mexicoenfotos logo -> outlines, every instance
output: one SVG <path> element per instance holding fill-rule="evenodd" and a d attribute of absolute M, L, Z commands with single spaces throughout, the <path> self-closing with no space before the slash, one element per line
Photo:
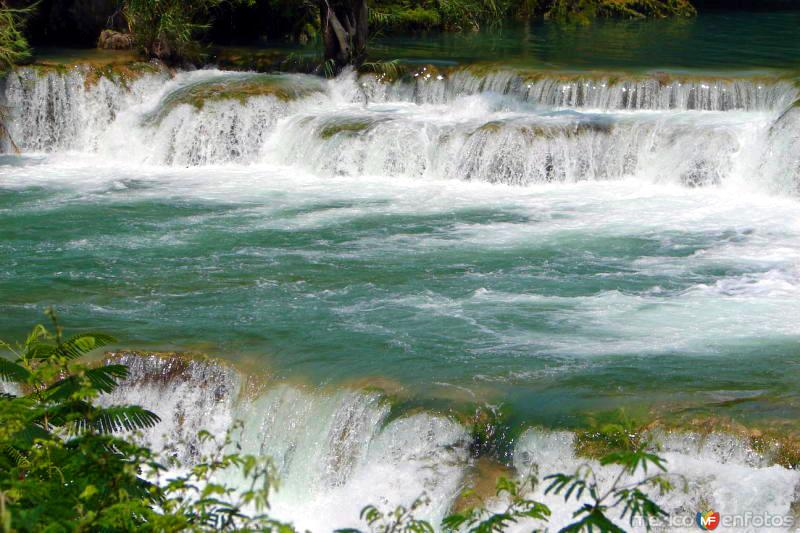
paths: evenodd
<path fill-rule="evenodd" d="M 704 513 L 700 512 L 696 513 L 696 522 L 698 526 L 703 530 L 713 530 L 717 528 L 720 523 L 720 512 L 714 512 L 709 510 Z"/>

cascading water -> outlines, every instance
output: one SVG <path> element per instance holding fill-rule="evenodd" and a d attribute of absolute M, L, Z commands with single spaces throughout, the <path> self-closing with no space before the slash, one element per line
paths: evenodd
<path fill-rule="evenodd" d="M 103 402 L 140 404 L 160 414 L 163 421 L 144 436 L 158 448 L 171 443 L 169 453 L 188 466 L 199 457 L 205 446 L 193 438 L 201 428 L 221 436 L 237 419 L 244 423 L 241 433 L 233 433 L 243 453 L 272 457 L 281 483 L 271 505 L 275 515 L 307 530 L 320 531 L 361 525 L 357 516 L 366 501 L 387 509 L 410 504 L 424 494 L 430 501 L 418 514 L 438 524 L 468 483 L 476 459 L 469 452 L 472 437 L 468 429 L 447 415 L 419 413 L 390 418 L 390 401 L 381 391 L 352 389 L 314 391 L 302 386 L 267 382 L 248 393 L 239 387 L 243 379 L 230 367 L 211 360 L 188 359 L 182 356 L 140 356 L 124 353 L 113 358 L 131 367 L 131 378 Z M 745 440 L 725 434 L 661 433 L 654 435 L 676 488 L 657 500 L 673 516 L 692 518 L 697 509 L 712 508 L 724 514 L 769 516 L 771 520 L 789 519 L 800 482 L 799 472 L 773 465 L 768 451 L 756 452 Z M 572 472 L 577 466 L 587 462 L 596 470 L 601 487 L 610 485 L 618 471 L 576 455 L 574 433 L 531 428 L 517 438 L 511 460 L 518 475 Z M 553 512 L 551 525 L 567 524 L 577 505 L 565 503 L 561 496 L 545 495 L 543 483 L 529 495 L 547 504 Z M 670 528 L 692 530 L 695 524 L 674 522 Z M 537 523 L 521 524 L 511 531 L 527 531 Z M 494 503 L 500 511 L 503 500 Z"/>
<path fill-rule="evenodd" d="M 443 518 L 458 494 L 468 467 L 469 434 L 464 427 L 444 416 L 420 412 L 389 420 L 390 402 L 382 392 L 351 389 L 315 392 L 299 386 L 272 384 L 255 387 L 261 392 L 244 391 L 240 384 L 245 380 L 230 367 L 213 361 L 174 356 L 116 354 L 112 360 L 130 367 L 130 378 L 113 393 L 103 397 L 102 402 L 110 404 L 138 404 L 159 414 L 163 421 L 142 436 L 157 450 L 164 451 L 184 465 L 189 465 L 211 451 L 214 443 L 198 441 L 196 437 L 201 429 L 219 437 L 232 428 L 235 420 L 244 422 L 242 431 L 232 433 L 243 453 L 270 457 L 278 473 L 280 488 L 272 502 L 273 512 L 281 518 L 294 521 L 297 526 L 315 531 L 359 525 L 358 516 L 365 502 L 387 505 L 409 504 L 424 494 L 431 499 L 424 514 L 438 522 Z"/>
<path fill-rule="evenodd" d="M 572 77 L 538 74 L 527 81 L 523 75 L 502 71 L 481 76 L 458 70 L 446 76 L 423 68 L 412 81 L 384 82 L 381 77 L 345 75 L 325 85 L 309 76 L 273 76 L 203 71 L 183 73 L 168 81 L 164 73 L 146 74 L 127 86 L 102 76 L 90 84 L 84 71 L 55 72 L 20 69 L 6 83 L 5 100 L 14 112 L 10 130 L 24 151 L 78 150 L 131 161 L 182 166 L 266 163 L 298 165 L 322 175 L 372 175 L 460 179 L 519 185 L 635 177 L 653 182 L 702 186 L 735 179 L 761 183 L 762 189 L 795 189 L 783 169 L 796 164 L 795 145 L 776 150 L 772 138 L 797 139 L 796 112 L 788 111 L 800 94 L 794 82 L 781 79 L 672 80 L 659 75 L 649 78 Z"/>
<path fill-rule="evenodd" d="M 237 420 L 245 421 L 238 443 L 244 452 L 271 456 L 283 482 L 272 503 L 276 516 L 317 532 L 357 525 L 360 507 L 408 505 L 423 493 L 431 499 L 420 515 L 437 523 L 479 471 L 471 428 L 446 409 L 409 409 L 390 393 L 346 384 L 349 377 L 389 376 L 419 385 L 431 398 L 473 402 L 506 394 L 524 416 L 555 420 L 620 399 L 680 396 L 679 402 L 747 403 L 771 392 L 778 363 L 798 332 L 785 318 L 798 312 L 800 240 L 795 218 L 800 176 L 800 91 L 795 81 L 776 76 L 714 78 L 710 76 L 529 74 L 511 71 L 438 70 L 427 67 L 399 81 L 345 74 L 336 79 L 201 70 L 174 74 L 152 68 L 123 77 L 94 74 L 90 69 L 19 69 L 6 78 L 3 96 L 13 115 L 8 129 L 23 154 L 4 157 L 0 173 L 0 219 L 14 222 L 0 248 L 9 259 L 0 273 L 8 317 L 28 318 L 27 293 L 62 296 L 67 316 L 102 318 L 146 341 L 191 344 L 212 338 L 236 352 L 238 338 L 270 339 L 280 371 L 296 365 L 326 386 L 299 385 L 290 379 L 258 379 L 211 360 L 117 354 L 133 370 L 129 382 L 103 401 L 140 404 L 159 413 L 163 422 L 143 437 L 187 465 L 206 451 L 196 437 L 200 428 L 221 435 Z M 686 485 L 658 499 L 670 513 L 684 518 L 708 507 L 726 514 L 792 515 L 800 476 L 742 438 L 681 432 L 658 435 L 671 472 L 685 477 Z M 540 475 L 572 471 L 585 460 L 575 453 L 575 434 L 524 425 L 507 459 L 520 475 L 536 464 Z M 575 507 L 541 493 L 534 494 L 553 508 L 553 528 L 566 523 Z M 724 373 L 728 390 L 707 390 L 703 371 Z M 613 397 L 599 397 L 596 381 L 612 383 Z M 667 373 L 681 384 L 680 394 L 658 380 Z M 612 472 L 593 463 L 605 484 Z M 740 385 L 754 363 L 764 367 Z"/>

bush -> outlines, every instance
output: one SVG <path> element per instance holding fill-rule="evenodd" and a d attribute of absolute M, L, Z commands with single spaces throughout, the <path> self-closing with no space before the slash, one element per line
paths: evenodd
<path fill-rule="evenodd" d="M 219 4 L 221 0 L 126 0 L 123 11 L 127 24 L 137 46 L 147 57 L 159 59 L 169 63 L 197 60 L 201 54 L 201 48 L 197 38 L 209 27 L 208 20 L 210 9 Z"/>
<path fill-rule="evenodd" d="M 112 392 L 128 374 L 127 366 L 116 364 L 87 366 L 76 361 L 86 354 L 115 341 L 105 334 L 80 334 L 65 339 L 53 314 L 53 331 L 37 325 L 24 342 L 17 346 L 1 343 L 15 359 L 0 358 L 0 380 L 13 383 L 13 391 L 0 394 L 0 532 L 17 531 L 185 531 L 251 530 L 256 531 L 292 531 L 261 513 L 266 507 L 273 476 L 267 460 L 225 452 L 231 448 L 230 433 L 214 447 L 214 451 L 183 475 L 160 482 L 166 469 L 148 448 L 134 444 L 129 437 L 133 431 L 154 426 L 160 419 L 153 413 L 137 406 L 98 407 L 96 400 L 100 394 Z M 216 476 L 226 469 L 240 470 L 247 489 L 236 491 L 215 481 Z M 251 517 L 242 510 L 246 507 L 259 513 Z M 209 434 L 201 434 L 201 441 L 214 441 Z"/>

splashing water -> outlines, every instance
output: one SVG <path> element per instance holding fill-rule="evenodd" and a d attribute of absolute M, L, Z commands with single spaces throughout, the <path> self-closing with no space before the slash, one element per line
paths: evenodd
<path fill-rule="evenodd" d="M 565 80 L 539 73 L 528 83 L 523 75 L 501 71 L 480 77 L 460 69 L 445 76 L 421 70 L 413 80 L 387 83 L 373 76 L 358 78 L 347 74 L 323 87 L 313 77 L 273 76 L 259 82 L 260 91 L 253 91 L 247 74 L 200 71 L 181 74 L 168 81 L 163 73 L 142 76 L 128 88 L 103 77 L 90 86 L 83 71 L 37 73 L 34 69 L 20 69 L 8 79 L 5 97 L 14 114 L 10 130 L 23 149 L 31 151 L 77 150 L 131 162 L 184 166 L 262 163 L 300 165 L 320 175 L 374 175 L 472 180 L 519 185 L 635 177 L 653 182 L 703 186 L 733 180 L 756 182 L 763 188 L 796 189 L 794 177 L 789 184 L 783 170 L 797 163 L 793 145 L 775 150 L 781 139 L 796 139 L 796 109 L 790 109 L 800 93 L 792 81 L 732 79 L 704 80 L 574 78 Z"/>

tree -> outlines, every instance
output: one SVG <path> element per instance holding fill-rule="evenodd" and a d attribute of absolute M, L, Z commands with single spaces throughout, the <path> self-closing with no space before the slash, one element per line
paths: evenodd
<path fill-rule="evenodd" d="M 320 14 L 321 32 L 324 51 L 324 60 L 336 72 L 349 65 L 360 66 L 366 58 L 366 49 L 368 34 L 368 13 L 367 0 L 318 0 Z"/>
<path fill-rule="evenodd" d="M 0 74 L 15 65 L 29 60 L 31 56 L 30 46 L 23 32 L 26 19 L 31 13 L 33 8 L 11 8 L 6 0 L 0 0 Z"/>

